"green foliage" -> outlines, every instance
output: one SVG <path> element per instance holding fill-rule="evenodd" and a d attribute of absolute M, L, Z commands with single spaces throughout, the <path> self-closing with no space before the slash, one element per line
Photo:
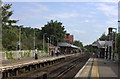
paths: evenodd
<path fill-rule="evenodd" d="M 74 45 L 79 47 L 82 48 L 83 48 L 83 46 L 82 42 L 79 41 L 79 40 L 75 40 L 77 41 L 74 41 L 73 45 L 74 43 Z"/>
<path fill-rule="evenodd" d="M 120 34 L 118 34 L 117 37 L 117 52 L 119 56 L 119 61 L 120 59 Z"/>
<path fill-rule="evenodd" d="M 101 37 L 100 36 L 99 40 L 104 41 L 108 39 L 107 35 L 104 33 L 103 33 Z"/>
<path fill-rule="evenodd" d="M 17 36 L 16 27 L 14 29 L 12 24 L 17 22 L 19 20 L 10 20 L 11 15 L 12 17 L 13 11 L 8 10 L 11 8 L 12 4 L 4 4 L 2 7 L 2 17 L 1 15 L 2 19 L 2 40 L 3 38 L 2 42 L 3 48 L 6 50 L 14 50 L 16 48 L 16 44 L 15 46 L 17 40 Z"/>
<path fill-rule="evenodd" d="M 10 20 L 11 15 L 12 17 L 13 11 L 9 11 L 10 7 L 11 9 L 12 4 L 4 4 L 2 7 L 2 22 L 3 28 L 7 28 L 12 25 L 12 24 L 17 22 L 19 20 Z"/>
<path fill-rule="evenodd" d="M 96 52 L 97 50 L 97 49 L 92 47 L 92 45 L 86 45 L 85 47 L 84 45 L 85 52 Z"/>
<path fill-rule="evenodd" d="M 114 49 L 113 52 L 112 59 L 114 62 L 115 51 Z"/>
<path fill-rule="evenodd" d="M 61 40 L 59 41 L 63 41 L 65 36 L 66 31 L 65 30 L 64 25 L 63 27 L 61 22 L 53 21 L 52 19 L 51 21 L 47 23 L 43 28 L 42 26 L 41 34 L 42 32 L 41 36 L 42 34 L 41 38 L 44 38 L 42 37 L 44 33 L 47 33 L 46 37 L 47 36 L 45 39 L 47 40 L 47 37 L 50 37 L 52 35 L 56 37 L 51 39 L 54 40 L 54 46 L 56 43 L 58 38 L 59 39 Z"/>
<path fill-rule="evenodd" d="M 45 47 L 45 53 L 48 53 L 48 49 L 49 48 Z"/>
<path fill-rule="evenodd" d="M 36 48 L 37 46 L 38 50 L 42 50 L 43 44 L 42 42 L 43 38 L 42 38 L 44 33 L 47 33 L 47 36 L 54 35 L 55 37 L 54 44 L 54 46 L 57 42 L 58 37 L 62 42 L 66 31 L 65 30 L 64 25 L 63 27 L 61 22 L 60 22 L 55 21 L 54 23 L 52 19 L 48 24 L 46 24 L 43 28 L 42 26 L 42 30 L 36 28 L 34 29 L 30 27 L 26 27 L 14 25 L 11 25 L 17 22 L 19 21 L 17 20 L 10 20 L 10 18 L 13 14 L 13 11 L 8 10 L 11 8 L 12 4 L 4 4 L 2 7 L 2 49 L 5 50 L 9 50 L 7 51 L 14 50 L 18 50 L 19 48 L 18 44 L 19 38 L 19 28 L 21 28 L 21 49 L 24 50 L 33 50 L 34 48 L 34 33 L 35 31 L 35 36 Z M 45 39 L 47 43 L 47 38 L 45 38 Z M 45 48 L 47 47 L 45 44 Z M 53 38 L 52 39 L 53 41 Z"/>
<path fill-rule="evenodd" d="M 11 52 L 6 52 L 8 51 L 5 52 L 6 54 L 7 59 L 10 59 L 15 60 L 14 56 L 13 58 L 13 53 Z"/>
<path fill-rule="evenodd" d="M 17 35 L 14 30 L 16 29 L 12 30 L 13 29 L 5 29 L 5 27 L 2 31 L 2 37 L 3 41 L 2 39 L 2 44 L 4 48 L 7 48 L 7 50 L 11 50 L 9 49 L 14 50 L 16 48 L 17 36 Z"/>
<path fill-rule="evenodd" d="M 22 54 L 22 58 L 26 57 L 30 57 L 30 52 L 24 52 L 24 54 Z"/>
<path fill-rule="evenodd" d="M 25 52 L 24 55 L 24 57 L 30 57 L 30 53 L 29 52 Z"/>

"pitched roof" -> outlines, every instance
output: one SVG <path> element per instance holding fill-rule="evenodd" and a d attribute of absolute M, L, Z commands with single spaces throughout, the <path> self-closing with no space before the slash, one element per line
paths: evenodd
<path fill-rule="evenodd" d="M 91 45 L 93 46 L 97 46 L 99 48 L 105 48 L 105 46 L 112 46 L 112 41 L 96 41 L 96 43 Z"/>
<path fill-rule="evenodd" d="M 59 45 L 57 46 L 64 47 L 70 47 L 78 49 L 80 49 L 80 47 L 67 43 L 61 42 L 57 44 Z"/>

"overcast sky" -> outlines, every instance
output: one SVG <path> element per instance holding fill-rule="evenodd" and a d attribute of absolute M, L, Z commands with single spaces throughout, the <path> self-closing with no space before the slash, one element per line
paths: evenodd
<path fill-rule="evenodd" d="M 8 2 L 13 4 L 11 10 L 14 10 L 14 13 L 11 19 L 15 19 L 19 20 L 18 25 L 22 25 L 31 27 L 35 28 L 39 28 L 43 27 L 46 23 L 52 19 L 55 20 L 57 20 L 63 23 L 67 32 L 74 35 L 74 40 L 80 40 L 84 45 L 89 44 L 96 40 L 97 39 L 101 36 L 101 34 L 105 32 L 107 35 L 107 28 L 110 27 L 116 27 L 117 29 L 118 25 L 117 21 L 118 19 L 118 3 L 108 2 L 58 2 L 20 2 Z"/>

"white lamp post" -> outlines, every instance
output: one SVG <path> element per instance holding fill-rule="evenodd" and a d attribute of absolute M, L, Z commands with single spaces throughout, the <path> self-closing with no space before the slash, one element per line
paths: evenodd
<path fill-rule="evenodd" d="M 58 37 L 57 42 L 57 47 L 58 45 L 58 40 L 60 40 Z"/>
<path fill-rule="evenodd" d="M 43 36 L 43 56 L 44 54 L 44 38 L 47 33 L 44 33 Z"/>
<path fill-rule="evenodd" d="M 21 57 L 21 27 L 19 27 L 19 58 L 18 59 L 22 58 Z"/>
<path fill-rule="evenodd" d="M 47 38 L 48 40 L 48 53 L 50 56 L 49 51 L 49 37 Z"/>
<path fill-rule="evenodd" d="M 35 47 L 35 29 L 34 31 L 34 39 L 33 37 L 34 41 L 33 42 L 34 46 L 33 49 L 34 47 L 33 57 L 34 59 Z"/>
<path fill-rule="evenodd" d="M 118 34 L 120 34 L 120 21 L 118 21 Z"/>
<path fill-rule="evenodd" d="M 54 37 L 54 35 L 51 35 L 50 38 L 50 43 L 52 46 L 52 37 Z"/>
<path fill-rule="evenodd" d="M 35 29 L 34 32 L 34 50 L 35 48 L 35 44 L 36 46 L 35 39 Z"/>

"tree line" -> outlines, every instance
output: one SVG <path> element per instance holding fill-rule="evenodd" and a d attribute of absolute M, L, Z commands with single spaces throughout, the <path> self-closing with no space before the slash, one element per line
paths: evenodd
<path fill-rule="evenodd" d="M 50 20 L 52 21 L 46 22 L 48 23 L 43 26 L 41 30 L 37 28 L 26 27 L 17 25 L 15 24 L 20 20 L 11 20 L 10 18 L 14 13 L 14 11 L 10 11 L 10 9 L 12 6 L 12 4 L 5 4 L 1 7 L 2 11 L 2 50 L 18 50 L 19 48 L 19 31 L 20 33 L 19 29 L 21 29 L 21 49 L 24 50 L 33 50 L 34 48 L 34 37 L 35 35 L 35 40 L 36 44 L 35 42 L 36 47 L 40 50 L 42 50 L 43 44 L 43 34 L 45 34 L 46 32 L 45 39 L 45 48 L 47 51 L 47 47 L 48 45 L 46 44 L 50 42 L 50 36 L 52 41 L 51 41 L 53 45 L 57 46 L 57 42 L 64 42 L 64 38 L 66 33 L 65 27 L 64 27 L 62 22 L 58 22 L 56 19 L 56 21 Z M 78 41 L 74 41 L 74 45 L 78 46 L 82 48 L 83 46 L 82 42 Z M 51 37 L 52 34 L 55 37 Z M 49 36 L 49 41 L 48 39 Z"/>
<path fill-rule="evenodd" d="M 54 35 L 55 36 L 54 41 L 55 41 L 54 44 L 55 45 L 57 41 L 58 37 L 59 39 L 59 41 L 63 41 L 64 36 L 66 32 L 64 27 L 61 22 L 55 21 L 52 20 L 45 25 L 44 26 L 41 30 L 37 28 L 26 27 L 17 25 L 14 24 L 16 23 L 20 20 L 12 20 L 9 18 L 13 15 L 13 11 L 8 10 L 12 7 L 12 4 L 5 4 L 1 7 L 2 11 L 2 49 L 5 50 L 17 50 L 19 46 L 18 47 L 19 35 L 19 28 L 21 28 L 21 46 L 23 47 L 20 47 L 24 50 L 30 50 L 34 49 L 34 35 L 35 37 L 36 47 L 41 50 L 42 50 L 42 44 L 43 34 L 46 33 L 47 33 L 45 38 L 46 42 L 48 42 L 47 39 L 47 37 L 50 37 L 50 35 Z M 35 36 L 34 34 L 35 32 Z M 47 46 L 46 44 L 45 46 Z"/>

